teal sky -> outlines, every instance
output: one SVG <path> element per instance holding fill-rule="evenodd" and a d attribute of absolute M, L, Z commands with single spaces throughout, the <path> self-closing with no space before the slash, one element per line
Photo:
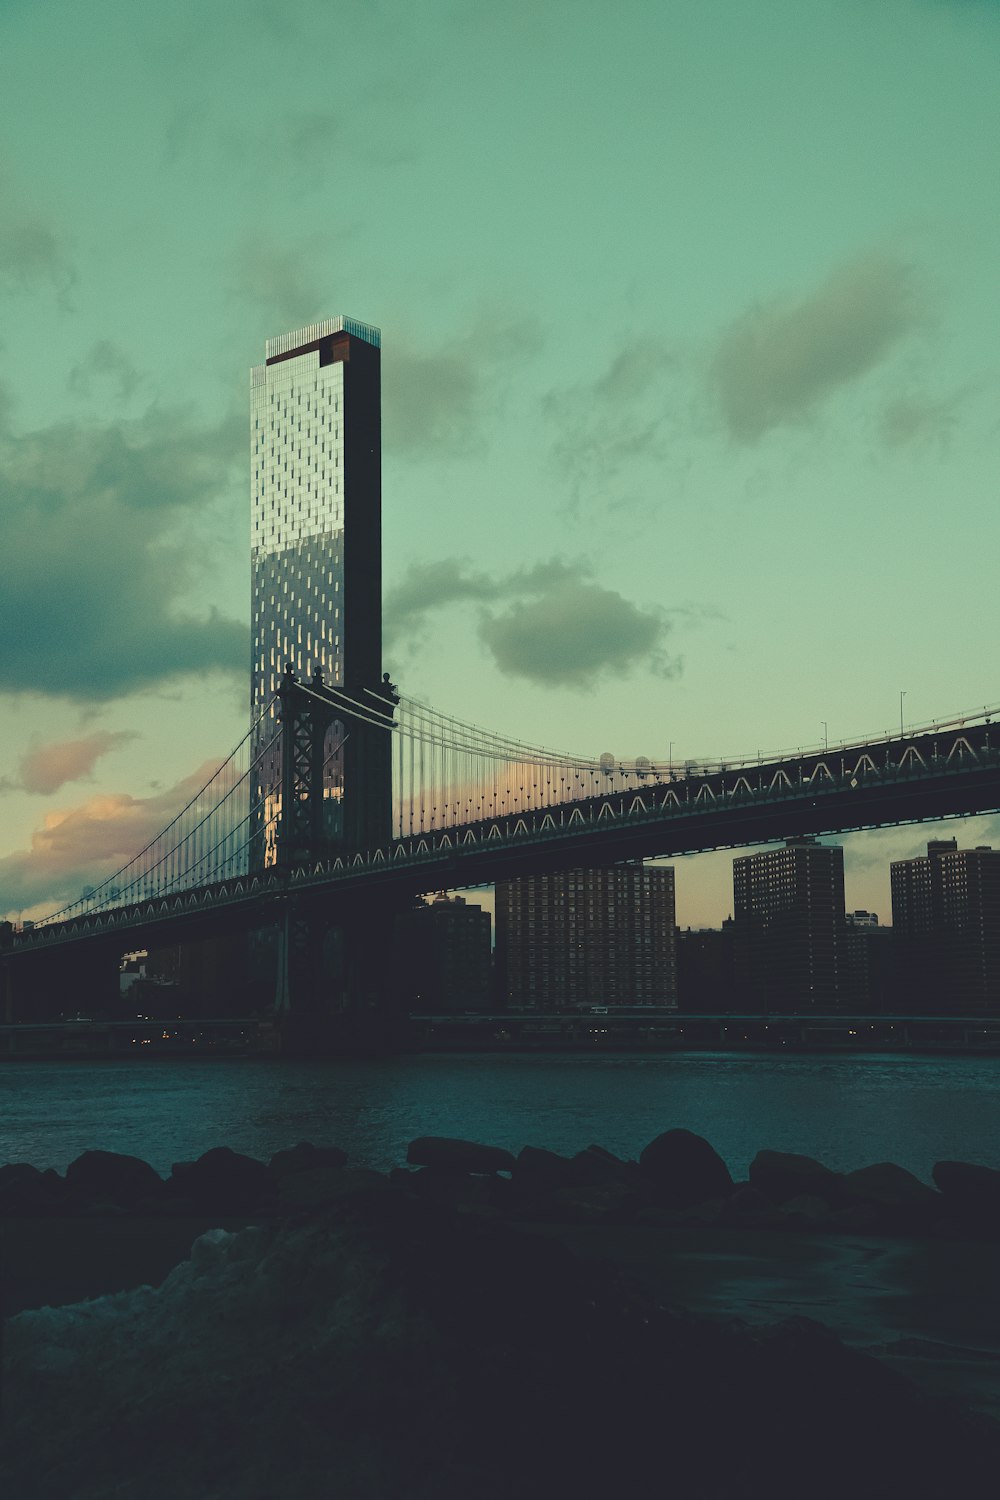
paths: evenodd
<path fill-rule="evenodd" d="M 167 819 L 185 783 L 242 737 L 247 717 L 248 519 L 247 372 L 269 336 L 342 311 L 383 328 L 386 664 L 405 690 L 459 716 L 567 750 L 680 759 L 811 745 L 884 730 L 904 716 L 913 724 L 999 700 L 997 554 L 1000 4 L 995 0 L 654 0 L 481 3 L 222 0 L 157 7 L 133 0 L 0 0 L 0 616 L 0 910 L 41 912 L 126 857 Z M 917 827 L 848 839 L 848 903 L 889 914 L 887 861 L 918 851 L 932 830 Z M 714 924 L 731 910 L 730 853 L 679 864 L 680 920 Z M 955 825 L 962 844 L 1000 839 L 995 821 Z"/>

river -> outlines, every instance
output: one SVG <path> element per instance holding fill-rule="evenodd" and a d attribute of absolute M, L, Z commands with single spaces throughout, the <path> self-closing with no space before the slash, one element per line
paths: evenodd
<path fill-rule="evenodd" d="M 841 1171 L 891 1159 L 928 1181 L 934 1161 L 959 1158 L 1000 1168 L 1000 1057 L 853 1056 L 676 1053 L 651 1055 L 421 1054 L 363 1062 L 205 1061 L 178 1060 L 0 1063 L 0 1162 L 23 1161 L 60 1170 L 87 1148 L 138 1154 L 165 1175 L 174 1161 L 192 1159 L 213 1146 L 225 1145 L 262 1159 L 299 1140 L 343 1146 L 354 1164 L 384 1169 L 404 1161 L 408 1140 L 426 1134 L 466 1137 L 518 1150 L 527 1143 L 570 1153 L 594 1142 L 632 1158 L 659 1132 L 678 1125 L 707 1136 L 739 1178 L 760 1147 L 804 1152 Z"/>

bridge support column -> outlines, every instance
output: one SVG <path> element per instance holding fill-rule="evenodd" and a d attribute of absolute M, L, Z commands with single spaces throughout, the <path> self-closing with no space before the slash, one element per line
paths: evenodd
<path fill-rule="evenodd" d="M 120 1000 L 119 957 L 117 951 L 70 943 L 50 950 L 23 953 L 4 959 L 2 985 L 2 1018 L 5 1024 L 39 1023 L 77 1015 L 100 1019 L 118 1014 Z"/>
<path fill-rule="evenodd" d="M 379 1055 L 401 1050 L 406 1045 L 407 1021 L 400 1008 L 399 969 L 395 939 L 396 913 L 388 902 L 360 898 L 328 919 L 321 911 L 289 908 L 278 936 L 276 1012 L 286 1055 Z"/>

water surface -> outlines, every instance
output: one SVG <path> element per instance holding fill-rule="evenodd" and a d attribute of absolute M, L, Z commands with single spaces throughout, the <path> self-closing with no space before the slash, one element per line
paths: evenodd
<path fill-rule="evenodd" d="M 951 1157 L 1000 1167 L 1000 1058 L 722 1054 L 419 1055 L 359 1062 L 131 1060 L 0 1063 L 0 1162 L 19 1160 L 63 1170 L 82 1150 L 97 1148 L 141 1155 L 162 1173 L 220 1143 L 263 1159 L 301 1139 L 342 1145 L 355 1163 L 382 1169 L 404 1161 L 407 1141 L 420 1134 L 458 1135 L 518 1150 L 527 1143 L 570 1153 L 594 1142 L 633 1158 L 660 1131 L 679 1125 L 707 1136 L 739 1178 L 760 1147 L 805 1152 L 842 1171 L 883 1160 L 894 1160 L 928 1181 L 933 1162 Z"/>

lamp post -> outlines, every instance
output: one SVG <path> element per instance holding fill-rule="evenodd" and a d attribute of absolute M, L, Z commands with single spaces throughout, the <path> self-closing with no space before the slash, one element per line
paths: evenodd
<path fill-rule="evenodd" d="M 828 751 L 828 726 L 827 721 L 820 721 L 824 731 L 824 749 Z"/>
<path fill-rule="evenodd" d="M 906 690 L 900 690 L 900 737 L 902 738 L 904 734 L 903 703 L 904 698 L 906 695 Z"/>

